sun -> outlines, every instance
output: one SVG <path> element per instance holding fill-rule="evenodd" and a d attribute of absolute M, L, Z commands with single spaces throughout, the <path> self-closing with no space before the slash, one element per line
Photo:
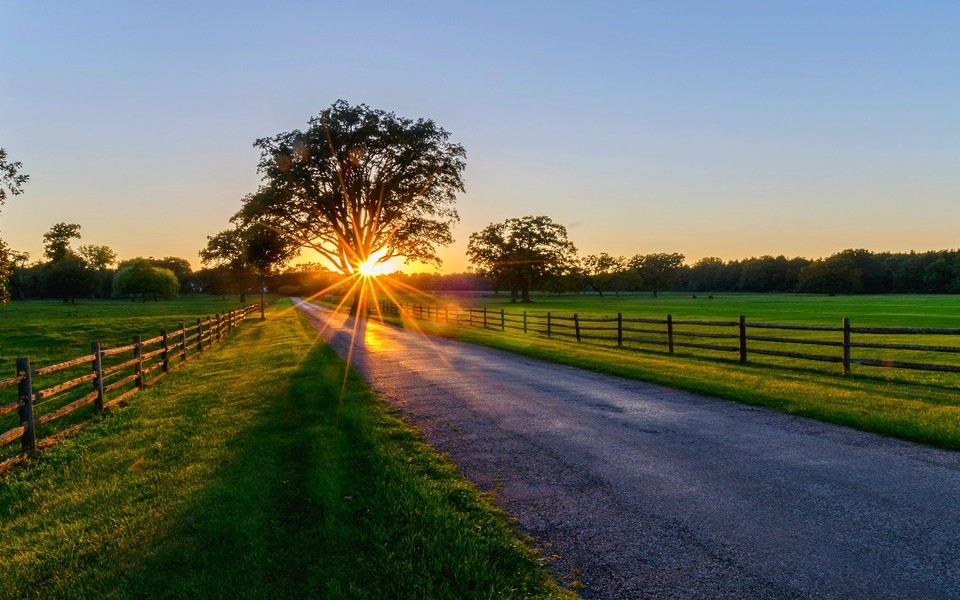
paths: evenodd
<path fill-rule="evenodd" d="M 357 268 L 358 273 L 365 277 L 375 277 L 386 273 L 389 268 L 385 262 L 378 262 L 386 254 L 386 250 L 384 249 L 373 253 L 363 262 Z"/>

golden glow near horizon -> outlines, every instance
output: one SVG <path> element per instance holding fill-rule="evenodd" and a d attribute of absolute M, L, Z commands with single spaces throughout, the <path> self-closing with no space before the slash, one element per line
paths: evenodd
<path fill-rule="evenodd" d="M 367 259 L 357 267 L 358 272 L 365 277 L 373 277 L 388 273 L 390 269 L 387 262 L 380 262 L 381 258 L 386 254 L 386 249 L 382 249 L 372 253 Z"/>

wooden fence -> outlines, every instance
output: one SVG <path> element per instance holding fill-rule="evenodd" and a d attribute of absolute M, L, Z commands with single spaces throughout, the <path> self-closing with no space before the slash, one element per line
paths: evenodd
<path fill-rule="evenodd" d="M 156 382 L 165 375 L 221 340 L 246 318 L 261 308 L 257 303 L 242 308 L 202 319 L 189 326 L 182 323 L 173 331 L 162 330 L 159 336 L 147 339 L 135 335 L 131 344 L 113 348 L 101 348 L 99 342 L 92 343 L 90 354 L 52 365 L 33 369 L 27 356 L 16 359 L 16 377 L 0 380 L 0 398 L 6 388 L 17 387 L 17 400 L 0 406 L 0 419 L 11 413 L 17 412 L 19 425 L 0 433 L 0 449 L 20 439 L 20 452 L 0 462 L 1 473 L 38 449 L 52 444 L 87 424 L 89 417 L 123 401 Z M 84 417 L 77 410 L 93 404 L 93 411 Z M 92 383 L 93 390 L 83 394 L 82 385 Z M 79 376 L 75 373 L 81 367 L 87 372 Z M 38 379 L 47 382 L 43 388 L 38 387 Z"/>
<path fill-rule="evenodd" d="M 734 320 L 679 320 L 668 314 L 665 319 L 624 317 L 621 312 L 615 317 L 592 317 L 551 313 L 509 313 L 501 309 L 395 303 L 383 301 L 371 307 L 371 311 L 382 314 L 442 322 L 455 325 L 501 331 L 509 330 L 582 343 L 586 341 L 620 347 L 660 348 L 671 354 L 678 348 L 691 349 L 736 357 L 740 363 L 746 363 L 749 356 L 758 355 L 790 359 L 838 363 L 843 374 L 851 372 L 851 365 L 956 373 L 960 373 L 960 329 L 888 327 L 854 327 L 847 317 L 838 326 L 748 322 L 743 314 Z M 897 338 L 920 343 L 896 343 Z"/>

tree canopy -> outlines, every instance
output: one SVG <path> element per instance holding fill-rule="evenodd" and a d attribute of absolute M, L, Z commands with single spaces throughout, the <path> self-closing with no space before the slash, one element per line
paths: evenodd
<path fill-rule="evenodd" d="M 678 253 L 655 253 L 644 255 L 635 255 L 629 262 L 630 267 L 637 271 L 644 286 L 652 290 L 654 298 L 658 295 L 659 289 L 679 278 L 681 266 L 683 266 L 684 256 Z"/>
<path fill-rule="evenodd" d="M 254 145 L 261 153 L 258 169 L 264 181 L 258 191 L 247 196 L 237 217 L 241 223 L 257 222 L 307 248 L 315 250 L 342 274 L 352 274 L 372 256 L 379 256 L 378 263 L 397 257 L 429 264 L 441 264 L 435 247 L 452 243 L 451 226 L 459 219 L 454 205 L 457 193 L 464 190 L 462 175 L 465 165 L 465 148 L 449 141 L 450 134 L 428 119 L 412 120 L 364 105 L 352 106 L 341 99 L 309 120 L 308 128 L 257 140 Z"/>
<path fill-rule="evenodd" d="M 470 236 L 467 252 L 468 259 L 474 266 L 478 274 L 493 279 L 496 284 L 510 290 L 512 303 L 517 301 L 518 291 L 522 302 L 530 302 L 530 290 L 552 277 L 560 277 L 568 273 L 576 267 L 576 248 L 567 238 L 566 228 L 545 216 L 528 216 L 521 218 L 510 218 L 501 223 L 494 223 Z"/>
<path fill-rule="evenodd" d="M 120 265 L 113 279 L 113 296 L 134 298 L 139 294 L 144 301 L 148 296 L 152 296 L 155 300 L 159 298 L 170 299 L 177 297 L 179 283 L 174 273 L 168 269 L 153 266 L 149 259 L 140 258 L 123 261 Z"/>
<path fill-rule="evenodd" d="M 8 191 L 12 195 L 19 195 L 22 191 L 22 185 L 29 180 L 29 175 L 21 173 L 22 164 L 19 162 L 12 162 L 8 160 L 6 149 L 0 148 L 0 205 L 2 205 L 6 199 Z"/>

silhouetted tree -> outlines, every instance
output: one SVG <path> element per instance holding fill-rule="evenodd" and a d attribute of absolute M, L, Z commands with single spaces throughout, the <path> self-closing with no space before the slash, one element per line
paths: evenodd
<path fill-rule="evenodd" d="M 529 216 L 521 218 L 512 218 L 500 223 L 491 224 L 481 231 L 470 235 L 467 252 L 468 259 L 480 275 L 491 278 L 500 289 L 510 289 L 511 302 L 517 302 L 519 292 L 521 302 L 530 302 L 530 290 L 554 277 L 561 277 L 569 273 L 576 265 L 576 248 L 567 238 L 566 228 L 545 216 Z"/>
<path fill-rule="evenodd" d="M 352 274 L 373 255 L 381 262 L 397 257 L 429 264 L 441 264 L 435 247 L 452 243 L 451 226 L 459 219 L 454 206 L 456 193 L 463 191 L 462 173 L 466 165 L 463 146 L 449 142 L 449 134 L 429 120 L 411 120 L 363 105 L 352 106 L 341 99 L 309 121 L 309 128 L 257 140 L 254 145 L 262 151 L 258 169 L 265 182 L 257 192 L 246 197 L 238 216 L 241 223 L 258 222 L 294 240 L 298 245 L 315 250 L 342 274 Z"/>
<path fill-rule="evenodd" d="M 117 256 L 115 252 L 107 246 L 103 245 L 81 245 L 78 250 L 79 254 L 85 261 L 89 269 L 93 271 L 97 285 L 98 297 L 102 299 L 105 297 L 110 273 L 108 268 L 116 262 Z"/>
<path fill-rule="evenodd" d="M 82 257 L 67 249 L 67 253 L 58 260 L 50 263 L 46 266 L 44 273 L 44 289 L 47 296 L 62 298 L 63 302 L 74 303 L 77 297 L 90 295 L 95 283 L 95 279 Z"/>
<path fill-rule="evenodd" d="M 53 225 L 49 231 L 43 235 L 44 241 L 44 254 L 50 262 L 54 263 L 65 257 L 70 251 L 70 239 L 80 239 L 80 225 L 76 224 L 69 224 L 61 222 Z"/>

